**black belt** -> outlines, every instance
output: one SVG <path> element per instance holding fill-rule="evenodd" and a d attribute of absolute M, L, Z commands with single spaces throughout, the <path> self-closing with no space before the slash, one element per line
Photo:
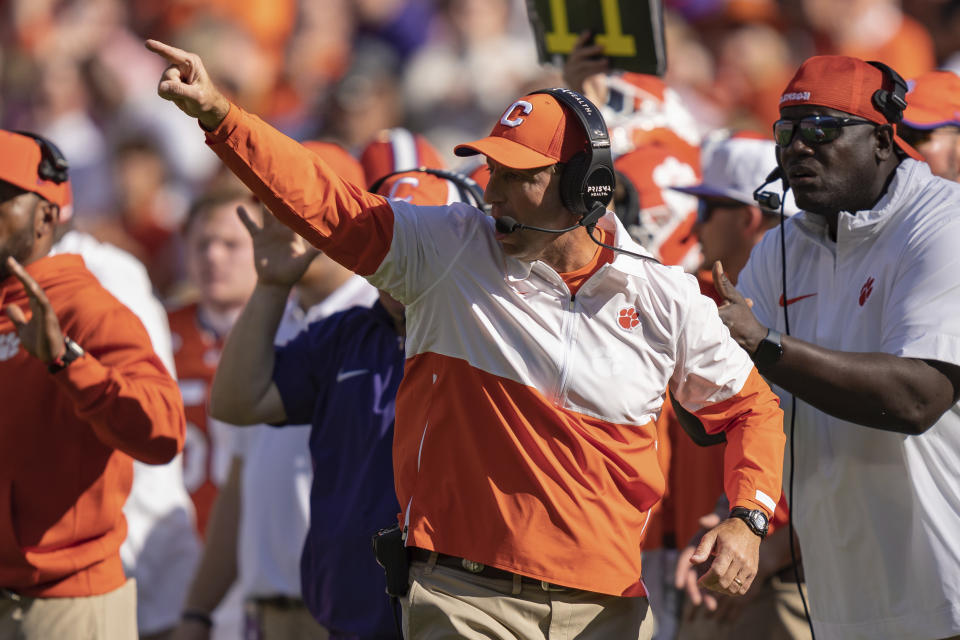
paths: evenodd
<path fill-rule="evenodd" d="M 458 570 L 473 575 L 489 578 L 512 581 L 515 576 L 519 576 L 522 583 L 536 586 L 546 591 L 572 590 L 572 589 L 544 581 L 488 566 L 481 563 L 468 560 L 455 556 L 438 553 L 436 563 L 437 565 Z M 412 561 L 418 561 L 428 563 L 433 552 L 417 547 L 410 547 L 410 557 Z"/>

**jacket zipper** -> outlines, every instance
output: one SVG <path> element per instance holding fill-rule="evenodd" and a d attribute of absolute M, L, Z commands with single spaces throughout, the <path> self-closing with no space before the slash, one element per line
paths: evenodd
<path fill-rule="evenodd" d="M 561 363 L 559 384 L 554 399 L 554 405 L 561 406 L 563 398 L 565 394 L 573 348 L 573 337 L 575 333 L 578 319 L 578 315 L 575 312 L 576 302 L 576 298 L 575 294 L 571 294 L 567 304 L 567 308 L 563 324 L 563 358 Z"/>

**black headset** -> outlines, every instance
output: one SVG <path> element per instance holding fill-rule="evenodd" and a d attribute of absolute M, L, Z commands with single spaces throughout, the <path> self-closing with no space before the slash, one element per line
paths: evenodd
<path fill-rule="evenodd" d="M 24 131 L 15 131 L 14 133 L 30 138 L 37 142 L 41 150 L 41 160 L 37 170 L 37 176 L 61 185 L 68 180 L 68 174 L 69 164 L 65 156 L 53 142 L 39 135 Z"/>
<path fill-rule="evenodd" d="M 474 205 L 479 209 L 486 211 L 489 207 L 484 201 L 483 190 L 477 182 L 468 176 L 458 172 L 441 169 L 437 169 L 426 167 L 419 167 L 395 171 L 378 178 L 367 190 L 372 193 L 376 193 L 386 180 L 394 176 L 414 172 L 424 173 L 442 178 L 451 181 L 457 186 L 461 201 L 470 203 L 468 198 L 473 200 Z"/>
<path fill-rule="evenodd" d="M 881 88 L 875 91 L 872 96 L 872 101 L 874 105 L 885 117 L 889 123 L 895 124 L 900 123 L 907 105 L 906 96 L 909 89 L 905 79 L 889 66 L 879 61 L 866 61 L 871 65 L 880 70 L 893 85 L 893 91 Z"/>
<path fill-rule="evenodd" d="M 783 202 L 781 195 L 774 191 L 766 191 L 762 189 L 778 179 L 782 180 L 784 176 L 780 167 L 778 166 L 768 174 L 763 183 L 754 190 L 752 196 L 761 208 L 774 212 L 780 209 Z M 786 188 L 784 188 L 784 197 L 786 192 Z"/>
<path fill-rule="evenodd" d="M 560 180 L 560 193 L 563 204 L 573 213 L 581 216 L 580 225 L 593 228 L 605 212 L 607 205 L 613 196 L 616 181 L 610 146 L 610 139 L 606 125 L 598 108 L 580 93 L 566 88 L 552 88 L 532 92 L 535 94 L 547 94 L 554 98 L 571 113 L 575 115 L 586 135 L 589 143 L 586 150 L 578 153 L 564 165 Z"/>

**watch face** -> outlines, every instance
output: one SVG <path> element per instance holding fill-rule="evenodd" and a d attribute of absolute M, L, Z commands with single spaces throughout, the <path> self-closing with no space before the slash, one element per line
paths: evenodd
<path fill-rule="evenodd" d="M 751 513 L 751 518 L 756 529 L 761 531 L 765 531 L 767 527 L 767 519 L 765 515 L 761 511 L 757 510 Z"/>

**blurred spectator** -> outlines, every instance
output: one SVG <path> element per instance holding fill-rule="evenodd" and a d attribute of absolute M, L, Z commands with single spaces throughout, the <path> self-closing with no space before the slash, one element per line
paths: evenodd
<path fill-rule="evenodd" d="M 907 94 L 907 105 L 902 122 L 897 125 L 898 134 L 919 152 L 930 166 L 931 172 L 938 176 L 955 181 L 960 177 L 960 77 L 951 71 L 932 71 L 909 81 L 910 90 Z"/>
<path fill-rule="evenodd" d="M 721 260 L 728 278 L 735 284 L 739 272 L 747 262 L 753 247 L 768 230 L 779 223 L 779 210 L 765 207 L 754 199 L 753 194 L 777 166 L 773 142 L 762 138 L 757 134 L 731 134 L 719 131 L 717 136 L 708 139 L 703 146 L 703 181 L 696 185 L 671 189 L 699 198 L 697 221 L 694 230 L 701 242 L 703 259 L 700 271 L 705 282 L 710 279 L 708 273 L 716 261 Z M 763 187 L 763 191 L 776 194 L 779 200 L 785 197 L 784 210 L 787 217 L 796 214 L 797 209 L 791 193 L 784 195 L 781 183 L 779 178 Z"/>
<path fill-rule="evenodd" d="M 787 42 L 777 30 L 767 24 L 748 24 L 731 29 L 724 34 L 717 49 L 717 69 L 711 96 L 727 114 L 725 125 L 730 128 L 767 130 L 778 117 L 778 102 L 782 88 L 789 80 L 795 65 Z"/>
<path fill-rule="evenodd" d="M 246 230 L 236 217 L 235 209 L 240 203 L 254 210 L 257 206 L 248 192 L 237 190 L 225 190 L 204 195 L 192 205 L 183 228 L 186 244 L 186 262 L 188 277 L 196 291 L 196 300 L 170 313 L 169 320 L 174 342 L 174 354 L 188 423 L 184 455 L 184 481 L 196 508 L 198 533 L 204 537 L 218 489 L 226 481 L 233 450 L 232 427 L 208 418 L 208 395 L 226 335 L 251 293 L 256 281 L 252 244 Z M 242 626 L 242 611 L 239 591 L 235 589 L 215 615 L 214 638 L 237 638 Z M 233 580 L 226 575 L 225 591 Z"/>
<path fill-rule="evenodd" d="M 399 58 L 404 61 L 417 51 L 428 39 L 428 29 L 437 3 L 429 0 L 353 0 L 352 6 L 359 33 L 363 36 L 373 37 L 388 44 Z"/>
<path fill-rule="evenodd" d="M 370 40 L 364 40 L 354 48 L 352 61 L 345 75 L 333 86 L 320 110 L 320 126 L 318 138 L 330 138 L 350 151 L 355 151 L 372 139 L 378 131 L 400 125 L 404 118 L 404 110 L 399 81 L 400 68 L 398 60 L 386 45 Z"/>
<path fill-rule="evenodd" d="M 867 60 L 875 60 L 885 63 L 905 77 L 913 77 L 933 69 L 936 63 L 932 37 L 927 29 L 901 10 L 900 0 L 858 0 L 847 2 L 836 2 L 832 0 L 802 0 L 804 15 L 811 29 L 818 55 L 845 55 Z"/>
<path fill-rule="evenodd" d="M 203 559 L 190 588 L 185 610 L 191 613 L 181 622 L 177 639 L 204 637 L 210 613 L 226 599 L 230 583 L 236 579 L 240 596 L 245 602 L 245 628 L 262 640 L 324 637 L 325 632 L 311 616 L 303 601 L 300 576 L 300 551 L 307 536 L 310 511 L 310 487 L 313 475 L 310 457 L 310 430 L 304 427 L 279 430 L 261 424 L 243 429 L 232 429 L 229 472 L 213 507 Z M 351 306 L 372 304 L 378 295 L 372 286 L 323 255 L 313 259 L 291 292 L 270 342 L 283 346 L 312 323 Z M 338 173 L 363 183 L 361 166 L 342 149 L 330 143 L 310 142 L 304 144 L 331 164 Z M 248 202 L 244 209 L 259 220 L 258 208 L 251 214 Z M 235 225 L 241 224 L 233 211 Z"/>
<path fill-rule="evenodd" d="M 427 136 L 437 147 L 446 151 L 465 138 L 478 137 L 486 133 L 490 122 L 500 116 L 503 106 L 518 94 L 519 88 L 539 73 L 536 49 L 528 30 L 520 38 L 510 31 L 511 4 L 509 0 L 444 0 L 432 26 L 431 40 L 414 56 L 406 70 L 404 89 L 412 128 Z"/>
<path fill-rule="evenodd" d="M 195 530 L 194 508 L 184 486 L 182 455 L 163 465 L 150 465 L 134 460 L 132 486 L 123 509 L 127 524 L 127 536 L 120 550 L 125 574 L 137 581 L 137 625 L 141 640 L 159 640 L 177 624 L 186 589 L 199 558 L 200 546 Z M 87 267 L 104 288 L 138 316 L 147 331 L 155 352 L 172 376 L 175 372 L 170 331 L 165 310 L 155 297 L 145 268 L 131 255 L 113 246 L 101 243 L 88 234 L 76 231 L 68 220 L 57 228 L 57 241 L 50 254 L 80 254 Z"/>
<path fill-rule="evenodd" d="M 179 232 L 187 212 L 189 196 L 185 189 L 172 179 L 167 162 L 152 138 L 141 134 L 118 141 L 113 157 L 114 216 L 100 218 L 92 222 L 92 233 L 99 238 L 127 250 L 144 263 L 154 287 L 163 296 L 168 295 L 172 288 L 185 274 L 183 266 L 183 242 Z"/>

